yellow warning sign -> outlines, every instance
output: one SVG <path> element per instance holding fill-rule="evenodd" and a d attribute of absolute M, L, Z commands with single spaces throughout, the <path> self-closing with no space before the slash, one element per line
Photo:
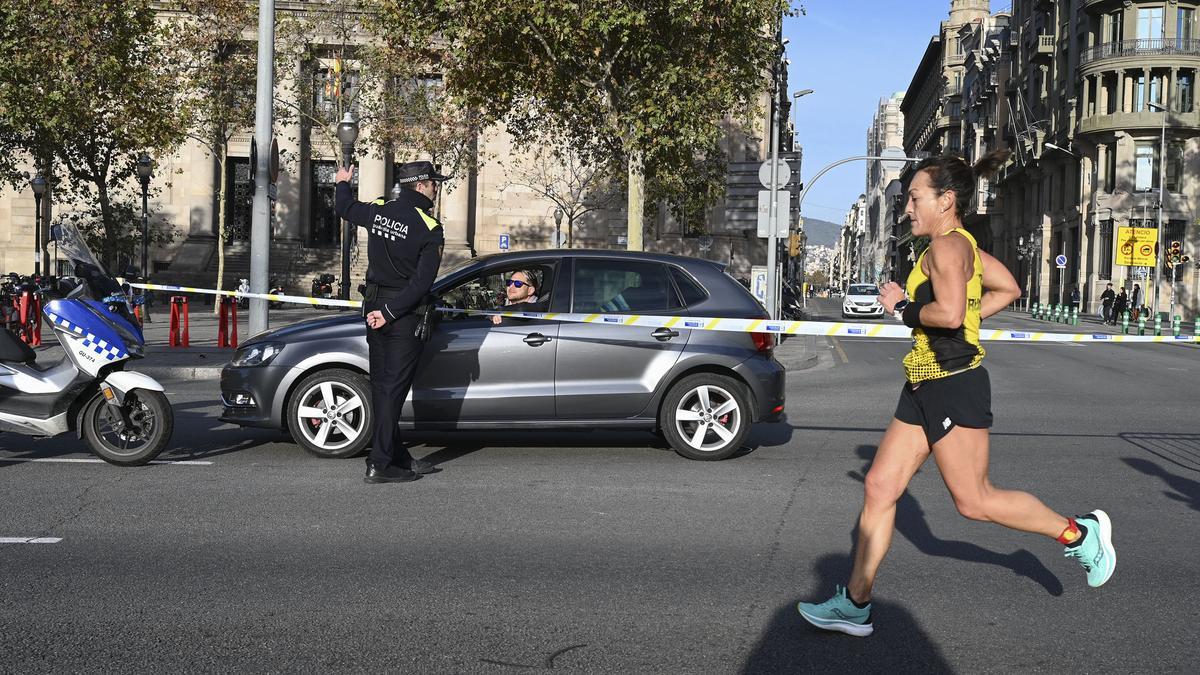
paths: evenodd
<path fill-rule="evenodd" d="M 1117 236 L 1114 243 L 1114 265 L 1133 267 L 1155 267 L 1155 246 L 1157 239 L 1157 232 L 1155 228 L 1126 227 L 1117 227 Z"/>

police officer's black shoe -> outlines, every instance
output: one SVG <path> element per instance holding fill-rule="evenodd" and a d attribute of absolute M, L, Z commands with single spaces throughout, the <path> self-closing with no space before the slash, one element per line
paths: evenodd
<path fill-rule="evenodd" d="M 420 475 L 412 471 L 396 466 L 389 466 L 381 468 L 368 464 L 364 480 L 365 483 L 392 483 L 413 481 L 419 479 Z"/>
<path fill-rule="evenodd" d="M 442 469 L 434 464 L 423 460 L 413 459 L 410 465 L 410 470 L 418 474 L 428 474 L 440 472 Z"/>

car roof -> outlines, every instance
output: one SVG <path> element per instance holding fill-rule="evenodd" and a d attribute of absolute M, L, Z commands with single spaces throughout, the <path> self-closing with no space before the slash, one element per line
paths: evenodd
<path fill-rule="evenodd" d="M 620 258 L 671 263 L 687 267 L 698 265 L 711 266 L 723 271 L 727 265 L 721 262 L 677 254 L 637 251 L 628 251 L 608 249 L 538 249 L 486 254 L 472 258 L 472 264 L 488 264 L 502 259 L 507 262 L 520 262 L 526 260 L 544 259 L 548 257 L 558 258 L 569 257 L 579 257 Z"/>

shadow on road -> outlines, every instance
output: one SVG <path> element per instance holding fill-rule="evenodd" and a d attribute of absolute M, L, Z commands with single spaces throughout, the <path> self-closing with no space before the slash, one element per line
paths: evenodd
<path fill-rule="evenodd" d="M 1064 589 L 1059 579 L 1032 553 L 1024 549 L 1005 554 L 989 550 L 971 542 L 942 539 L 934 534 L 926 519 L 920 503 L 906 489 L 897 504 L 896 530 L 913 544 L 919 551 L 928 555 L 965 561 L 995 565 L 1006 568 L 1019 576 L 1027 578 L 1039 584 L 1052 596 L 1061 596 Z M 877 446 L 859 445 L 855 453 L 866 462 L 859 472 L 848 472 L 849 476 L 860 483 L 864 481 L 871 462 L 877 450 Z M 853 539 L 857 539 L 856 531 Z"/>
<path fill-rule="evenodd" d="M 1193 510 L 1200 511 L 1200 482 L 1172 473 L 1155 463 L 1141 458 L 1121 458 L 1127 465 L 1146 475 L 1161 478 L 1173 491 L 1164 491 L 1163 494 L 1169 499 L 1187 504 Z"/>
<path fill-rule="evenodd" d="M 816 563 L 816 581 L 803 598 L 794 598 L 777 609 L 767 627 L 750 653 L 742 669 L 747 674 L 784 672 L 925 673 L 953 673 L 939 648 L 921 628 L 912 613 L 897 603 L 877 600 L 873 603 L 873 620 L 876 630 L 870 637 L 860 638 L 820 630 L 807 623 L 797 612 L 796 603 L 801 600 L 823 599 L 832 593 L 836 584 L 844 583 L 850 572 L 851 559 L 847 554 L 822 556 Z"/>
<path fill-rule="evenodd" d="M 1117 435 L 1122 439 L 1145 451 L 1185 469 L 1200 472 L 1200 434 L 1178 433 L 1161 433 L 1128 432 Z"/>

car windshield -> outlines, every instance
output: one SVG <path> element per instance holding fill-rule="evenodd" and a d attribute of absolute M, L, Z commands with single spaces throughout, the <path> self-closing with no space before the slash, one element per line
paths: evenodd
<path fill-rule="evenodd" d="M 879 293 L 878 289 L 872 285 L 856 285 L 849 288 L 848 295 L 864 295 L 877 296 Z"/>

